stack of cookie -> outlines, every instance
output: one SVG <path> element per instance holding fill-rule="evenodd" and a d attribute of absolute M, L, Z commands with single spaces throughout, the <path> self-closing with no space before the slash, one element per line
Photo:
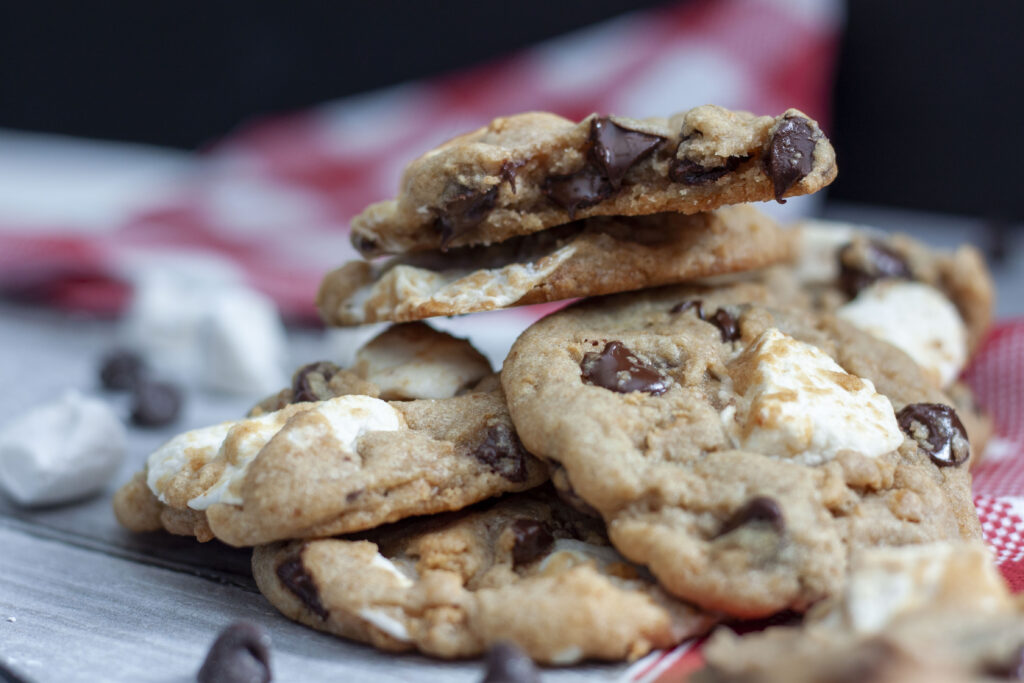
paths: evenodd
<path fill-rule="evenodd" d="M 991 318 L 992 286 L 977 252 L 938 253 L 910 240 L 820 223 L 784 230 L 749 204 L 818 191 L 837 174 L 833 150 L 815 122 L 793 109 L 773 119 L 705 105 L 663 120 L 591 116 L 579 123 L 539 112 L 507 117 L 431 151 L 408 165 L 398 199 L 369 206 L 353 223 L 353 243 L 367 259 L 346 264 L 325 277 L 317 304 L 330 325 L 398 322 L 361 348 L 349 369 L 324 361 L 300 367 L 288 388 L 258 404 L 246 419 L 181 434 L 151 455 L 145 470 L 116 495 L 115 510 L 124 525 L 254 547 L 253 574 L 266 597 L 291 619 L 388 650 L 416 650 L 446 658 L 476 656 L 498 641 L 513 641 L 539 662 L 564 665 L 588 658 L 631 659 L 707 631 L 718 621 L 804 611 L 843 592 L 859 552 L 870 549 L 978 539 L 980 532 L 970 495 L 971 439 L 983 438 L 987 423 L 956 379 Z M 589 296 L 531 326 L 517 339 L 498 375 L 469 343 L 432 329 L 420 319 Z"/>

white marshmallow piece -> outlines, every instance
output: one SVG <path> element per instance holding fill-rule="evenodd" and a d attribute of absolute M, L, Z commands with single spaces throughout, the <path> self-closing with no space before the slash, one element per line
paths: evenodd
<path fill-rule="evenodd" d="M 939 386 L 947 386 L 955 380 L 962 370 L 968 358 L 966 327 L 956 308 L 940 291 L 924 283 L 890 280 L 884 280 L 875 283 L 861 291 L 856 297 L 837 311 L 838 316 L 880 340 L 885 341 L 904 351 L 920 366 L 934 377 Z"/>
<path fill-rule="evenodd" d="M 739 400 L 722 411 L 723 427 L 735 447 L 793 460 L 808 465 L 818 465 L 833 459 L 840 451 L 851 450 L 873 458 L 897 449 L 903 440 L 892 405 L 886 397 L 876 392 L 871 382 L 848 373 L 820 349 L 770 327 L 731 364 L 730 373 L 735 386 L 743 391 Z"/>
<path fill-rule="evenodd" d="M 40 406 L 14 419 L 0 431 L 0 486 L 12 499 L 23 505 L 47 505 L 77 500 L 101 490 L 116 473 L 126 454 L 126 429 L 107 403 L 71 390 L 55 401 Z"/>

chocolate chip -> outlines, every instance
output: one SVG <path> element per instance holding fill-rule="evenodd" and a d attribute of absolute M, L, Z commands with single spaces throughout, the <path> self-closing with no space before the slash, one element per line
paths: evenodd
<path fill-rule="evenodd" d="M 937 466 L 959 466 L 967 462 L 971 456 L 965 428 L 953 408 L 945 404 L 929 403 L 908 404 L 897 415 L 897 421 L 902 431 L 917 442 L 920 449 L 926 453 Z"/>
<path fill-rule="evenodd" d="M 607 198 L 613 193 L 613 187 L 606 177 L 597 169 L 588 165 L 576 173 L 560 176 L 552 176 L 546 179 L 542 187 L 544 193 L 568 212 L 570 219 L 574 219 L 576 212 L 580 209 L 595 205 Z"/>
<path fill-rule="evenodd" d="M 723 525 L 718 535 L 721 536 L 729 533 L 742 526 L 753 523 L 765 523 L 771 525 L 776 533 L 781 534 L 785 527 L 785 523 L 782 511 L 778 503 L 771 497 L 759 496 L 752 499 L 734 513 Z"/>
<path fill-rule="evenodd" d="M 734 341 L 740 339 L 740 333 L 736 318 L 730 312 L 723 308 L 719 308 L 707 321 L 719 328 L 723 342 Z"/>
<path fill-rule="evenodd" d="M 140 355 L 129 350 L 118 349 L 105 356 L 102 361 L 99 374 L 101 383 L 104 388 L 111 390 L 131 390 L 141 378 L 144 372 L 144 362 Z"/>
<path fill-rule="evenodd" d="M 365 488 L 361 488 L 347 493 L 345 499 L 347 503 L 352 503 L 360 497 L 365 492 Z"/>
<path fill-rule="evenodd" d="M 1010 652 L 1008 657 L 1001 661 L 998 660 L 986 662 L 983 668 L 983 674 L 988 677 L 1007 680 L 1024 680 L 1024 646 L 1020 646 Z"/>
<path fill-rule="evenodd" d="M 329 379 L 339 370 L 337 365 L 328 361 L 319 361 L 302 366 L 294 374 L 292 380 L 292 403 L 311 402 L 326 400 L 334 396 L 328 386 Z"/>
<path fill-rule="evenodd" d="M 159 381 L 141 380 L 135 386 L 132 394 L 131 411 L 130 417 L 133 424 L 145 427 L 160 427 L 171 423 L 178 418 L 182 403 L 182 393 L 174 384 Z"/>
<path fill-rule="evenodd" d="M 503 180 L 508 182 L 513 193 L 516 193 L 516 176 L 519 168 L 525 165 L 526 161 L 522 160 L 515 161 L 507 160 L 500 166 L 499 175 Z"/>
<path fill-rule="evenodd" d="M 354 248 L 361 253 L 371 253 L 376 251 L 378 247 L 377 241 L 369 237 L 358 234 L 352 234 L 351 241 Z"/>
<path fill-rule="evenodd" d="M 472 455 L 478 460 L 486 465 L 492 470 L 512 482 L 519 483 L 525 481 L 528 475 L 526 464 L 527 453 L 513 429 L 503 423 L 498 423 L 490 427 L 481 443 L 473 450 Z"/>
<path fill-rule="evenodd" d="M 807 119 L 795 116 L 786 118 L 772 135 L 766 160 L 767 171 L 772 181 L 775 199 L 780 203 L 785 203 L 782 197 L 789 189 L 807 175 L 813 169 L 813 153 L 818 135 L 814 130 Z"/>
<path fill-rule="evenodd" d="M 298 556 L 283 562 L 276 568 L 276 573 L 281 582 L 313 612 L 323 620 L 327 619 L 329 615 L 321 602 L 318 590 L 312 576 L 306 570 L 303 564 L 300 552 Z"/>
<path fill-rule="evenodd" d="M 532 660 L 516 645 L 506 642 L 501 642 L 492 646 L 488 651 L 486 658 L 486 671 L 481 683 L 540 683 L 540 675 Z"/>
<path fill-rule="evenodd" d="M 703 308 L 703 301 L 699 299 L 695 299 L 682 302 L 677 304 L 670 309 L 670 312 L 674 314 L 683 313 L 692 309 L 695 310 L 697 317 L 704 321 L 705 319 Z"/>
<path fill-rule="evenodd" d="M 514 566 L 531 562 L 547 551 L 555 541 L 550 528 L 546 523 L 524 518 L 515 520 L 511 526 L 514 537 L 514 545 L 512 551 Z"/>
<path fill-rule="evenodd" d="M 253 623 L 241 621 L 232 624 L 222 631 L 212 645 L 197 675 L 197 683 L 266 683 L 271 680 L 270 659 L 270 636 L 264 629 Z"/>
<path fill-rule="evenodd" d="M 716 181 L 725 175 L 735 170 L 743 162 L 750 157 L 732 156 L 728 157 L 724 165 L 712 167 L 706 167 L 694 161 L 686 159 L 676 159 L 670 164 L 668 176 L 671 181 L 692 185 L 705 185 Z"/>
<path fill-rule="evenodd" d="M 592 118 L 590 136 L 590 159 L 593 164 L 604 176 L 614 190 L 618 190 L 625 175 L 637 162 L 649 155 L 664 141 L 664 137 L 630 129 L 616 123 L 608 117 Z"/>
<path fill-rule="evenodd" d="M 837 255 L 839 263 L 839 286 L 852 299 L 862 290 L 880 279 L 889 278 L 912 279 L 912 274 L 908 265 L 901 255 L 878 240 L 871 240 L 862 244 L 850 243 L 840 249 Z"/>
<path fill-rule="evenodd" d="M 437 226 L 441 235 L 441 250 L 445 251 L 452 240 L 471 231 L 483 221 L 493 208 L 497 197 L 499 186 L 496 185 L 485 191 L 471 190 L 467 188 L 462 188 L 447 202 L 437 218 Z"/>
<path fill-rule="evenodd" d="M 581 375 L 584 382 L 620 393 L 641 391 L 654 395 L 664 394 L 668 387 L 668 381 L 664 374 L 656 368 L 642 362 L 633 352 L 619 341 L 608 342 L 600 353 L 586 353 L 581 363 Z"/>

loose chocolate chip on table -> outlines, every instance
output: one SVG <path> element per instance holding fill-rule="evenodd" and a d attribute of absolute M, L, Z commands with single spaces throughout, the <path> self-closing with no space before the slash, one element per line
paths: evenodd
<path fill-rule="evenodd" d="M 694 161 L 686 159 L 675 159 L 669 167 L 669 179 L 674 182 L 683 183 L 687 185 L 702 185 L 714 182 L 729 173 L 736 170 L 740 163 L 748 159 L 748 157 L 733 156 L 727 158 L 725 164 L 713 167 L 706 167 Z"/>
<path fill-rule="evenodd" d="M 807 175 L 813 169 L 813 157 L 817 136 L 807 119 L 795 116 L 786 118 L 776 130 L 770 140 L 768 154 L 766 160 L 767 171 L 772 181 L 775 199 L 780 203 L 784 203 L 783 196 L 789 189 Z"/>
<path fill-rule="evenodd" d="M 586 353 L 581 363 L 581 375 L 584 382 L 620 393 L 640 391 L 655 395 L 663 393 L 668 389 L 668 379 L 657 369 L 639 360 L 632 351 L 620 342 L 614 341 L 608 342 L 600 353 Z"/>
<path fill-rule="evenodd" d="M 613 189 L 618 190 L 625 175 L 636 163 L 653 152 L 666 139 L 661 136 L 634 130 L 621 126 L 607 117 L 592 118 L 590 137 L 590 158 L 595 167 L 600 170 Z"/>
<path fill-rule="evenodd" d="M 683 313 L 692 309 L 695 310 L 697 317 L 702 320 L 705 320 L 703 309 L 703 301 L 699 299 L 695 299 L 682 302 L 675 305 L 670 311 L 672 313 Z"/>
<path fill-rule="evenodd" d="M 328 361 L 319 361 L 302 366 L 294 373 L 292 381 L 292 403 L 321 401 L 331 397 L 331 393 L 327 385 L 330 379 L 339 369 L 337 365 Z"/>
<path fill-rule="evenodd" d="M 512 551 L 514 566 L 531 562 L 548 550 L 554 542 L 554 538 L 548 525 L 539 521 L 528 519 L 516 519 L 511 526 L 514 538 L 514 545 Z"/>
<path fill-rule="evenodd" d="M 908 404 L 897 415 L 897 421 L 902 431 L 916 441 L 920 449 L 926 453 L 937 466 L 960 466 L 970 459 L 970 451 L 965 428 L 953 408 L 945 404 L 929 403 Z"/>
<path fill-rule="evenodd" d="M 599 203 L 613 194 L 613 188 L 611 184 L 598 169 L 588 165 L 576 173 L 562 176 L 551 176 L 545 180 L 542 189 L 545 194 L 568 212 L 570 219 L 574 219 L 577 211 L 582 208 L 586 208 Z"/>
<path fill-rule="evenodd" d="M 326 620 L 329 615 L 321 602 L 318 590 L 312 577 L 306 570 L 302 562 L 301 554 L 296 557 L 283 562 L 276 568 L 276 573 L 281 582 L 313 612 L 318 615 L 321 619 Z"/>
<path fill-rule="evenodd" d="M 499 423 L 490 427 L 481 443 L 475 448 L 472 454 L 475 458 L 511 482 L 523 482 L 527 479 L 526 452 L 515 432 L 504 424 Z"/>
<path fill-rule="evenodd" d="M 110 390 L 131 390 L 141 378 L 145 370 L 143 359 L 137 353 L 119 348 L 105 356 L 102 361 L 99 375 L 103 387 Z"/>
<path fill-rule="evenodd" d="M 718 535 L 721 536 L 729 533 L 742 526 L 753 523 L 763 523 L 770 524 L 776 532 L 781 534 L 785 527 L 783 512 L 775 499 L 764 496 L 758 496 L 749 501 L 735 512 L 723 525 Z"/>
<path fill-rule="evenodd" d="M 146 427 L 158 427 L 168 425 L 177 419 L 182 405 L 182 395 L 180 389 L 174 385 L 167 382 L 143 380 L 135 385 L 132 395 L 131 413 L 130 417 L 133 424 Z"/>
<path fill-rule="evenodd" d="M 889 278 L 912 279 L 913 277 L 908 265 L 901 255 L 877 240 L 872 240 L 864 245 L 846 244 L 837 254 L 840 269 L 839 282 L 841 289 L 852 299 L 862 290 L 880 279 Z"/>
<path fill-rule="evenodd" d="M 540 683 L 540 675 L 532 660 L 516 645 L 506 642 L 499 642 L 490 648 L 486 657 L 486 671 L 481 683 Z"/>
<path fill-rule="evenodd" d="M 211 647 L 204 662 L 197 675 L 197 683 L 266 683 L 271 680 L 270 659 L 270 636 L 264 629 L 253 623 L 241 621 L 232 624 L 222 631 Z"/>
<path fill-rule="evenodd" d="M 722 308 L 720 308 L 707 320 L 719 328 L 723 342 L 734 341 L 740 338 L 740 333 L 736 319 L 730 312 Z"/>
<path fill-rule="evenodd" d="M 448 246 L 453 239 L 467 233 L 479 225 L 493 208 L 497 197 L 499 186 L 495 185 L 487 191 L 480 191 L 464 188 L 457 192 L 453 198 L 447 202 L 437 218 L 437 225 L 441 235 L 441 250 L 446 251 Z"/>

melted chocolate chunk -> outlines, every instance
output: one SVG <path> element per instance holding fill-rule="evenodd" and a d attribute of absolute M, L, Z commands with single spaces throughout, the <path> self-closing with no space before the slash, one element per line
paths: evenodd
<path fill-rule="evenodd" d="M 777 129 L 770 140 L 766 162 L 767 172 L 772 181 L 775 199 L 780 203 L 785 203 L 782 197 L 789 189 L 807 175 L 813 169 L 813 156 L 817 135 L 807 119 L 800 117 L 787 117 Z"/>
<path fill-rule="evenodd" d="M 683 313 L 692 309 L 695 310 L 697 317 L 702 320 L 706 319 L 704 315 L 703 306 L 703 301 L 699 299 L 695 299 L 682 302 L 673 306 L 670 312 L 674 314 L 679 313 Z"/>
<path fill-rule="evenodd" d="M 785 523 L 782 511 L 778 503 L 771 497 L 759 496 L 752 499 L 734 513 L 723 525 L 718 535 L 721 536 L 729 533 L 742 526 L 753 523 L 765 523 L 771 525 L 776 533 L 780 534 L 784 531 Z"/>
<path fill-rule="evenodd" d="M 302 366 L 293 374 L 291 403 L 312 402 L 333 398 L 333 394 L 328 387 L 329 380 L 339 369 L 337 365 L 328 361 L 319 361 Z"/>
<path fill-rule="evenodd" d="M 725 175 L 736 170 L 739 165 L 750 157 L 733 156 L 728 157 L 724 165 L 713 167 L 706 167 L 694 161 L 686 159 L 676 159 L 670 165 L 668 174 L 671 181 L 691 185 L 703 185 L 713 183 Z"/>
<path fill-rule="evenodd" d="M 499 642 L 489 649 L 486 656 L 486 671 L 481 683 L 541 683 L 540 674 L 530 658 L 517 646 L 509 642 Z"/>
<path fill-rule="evenodd" d="M 840 269 L 839 278 L 839 285 L 846 295 L 853 299 L 861 290 L 881 279 L 890 278 L 913 279 L 912 274 L 908 265 L 902 256 L 878 240 L 871 240 L 865 245 L 846 244 L 837 254 Z"/>
<path fill-rule="evenodd" d="M 159 427 L 167 425 L 173 422 L 178 418 L 182 403 L 182 395 L 179 387 L 167 382 L 142 380 L 135 385 L 132 395 L 131 412 L 130 417 L 133 424 L 145 427 Z"/>
<path fill-rule="evenodd" d="M 722 342 L 734 341 L 740 339 L 740 333 L 736 318 L 730 312 L 720 307 L 707 321 L 713 324 L 720 329 Z"/>
<path fill-rule="evenodd" d="M 920 449 L 926 453 L 937 466 L 959 466 L 969 461 L 970 451 L 965 428 L 953 408 L 945 404 L 929 403 L 908 404 L 897 415 L 897 421 L 902 431 L 916 441 Z"/>
<path fill-rule="evenodd" d="M 626 173 L 639 161 L 652 153 L 666 138 L 630 129 L 617 124 L 608 117 L 601 117 L 592 119 L 590 135 L 590 159 L 593 164 L 604 176 L 614 190 L 618 190 Z"/>
<path fill-rule="evenodd" d="M 514 545 L 512 551 L 514 566 L 531 562 L 546 552 L 554 542 L 554 537 L 550 528 L 546 523 L 524 518 L 515 520 L 511 527 L 514 537 Z"/>
<path fill-rule="evenodd" d="M 475 228 L 483 221 L 493 208 L 497 197 L 499 185 L 495 185 L 487 191 L 478 191 L 465 188 L 458 191 L 453 198 L 447 202 L 437 219 L 437 227 L 441 235 L 441 250 L 445 251 L 452 240 L 467 233 Z"/>
<path fill-rule="evenodd" d="M 1021 646 L 1011 653 L 1009 657 L 1003 661 L 992 661 L 985 664 L 983 668 L 984 675 L 994 678 L 1009 680 L 1024 680 L 1024 646 Z"/>
<path fill-rule="evenodd" d="M 492 470 L 512 482 L 519 483 L 525 481 L 528 475 L 526 463 L 527 453 L 515 432 L 505 424 L 499 423 L 490 427 L 481 443 L 476 447 L 472 454 L 476 459 L 488 466 Z"/>
<path fill-rule="evenodd" d="M 222 631 L 211 647 L 204 662 L 197 675 L 197 683 L 267 683 L 271 680 L 270 659 L 270 636 L 264 629 L 253 623 L 241 621 L 232 624 Z"/>
<path fill-rule="evenodd" d="M 640 391 L 655 395 L 663 394 L 668 389 L 668 380 L 661 371 L 640 361 L 635 354 L 619 341 L 608 342 L 600 353 L 586 353 L 581 363 L 581 375 L 584 382 L 620 393 L 628 393 L 634 391 Z"/>
<path fill-rule="evenodd" d="M 526 161 L 524 160 L 520 160 L 516 161 L 506 160 L 502 165 L 499 172 L 499 175 L 503 180 L 508 182 L 513 193 L 516 193 L 516 176 L 519 168 L 525 165 Z"/>
<path fill-rule="evenodd" d="M 543 185 L 542 190 L 545 194 L 568 212 L 570 219 L 574 219 L 577 210 L 595 205 L 608 198 L 613 192 L 613 187 L 600 171 L 588 165 L 579 171 L 573 174 L 561 176 L 552 176 L 546 179 Z"/>
<path fill-rule="evenodd" d="M 143 360 L 139 354 L 123 349 L 119 349 L 108 354 L 102 360 L 99 374 L 101 383 L 104 388 L 111 390 L 130 390 L 139 382 L 143 375 L 145 369 Z"/>
<path fill-rule="evenodd" d="M 276 573 L 281 582 L 313 612 L 323 620 L 327 619 L 329 615 L 321 602 L 318 590 L 312 577 L 306 570 L 302 562 L 301 553 L 297 557 L 285 561 L 277 567 Z"/>
<path fill-rule="evenodd" d="M 351 241 L 354 248 L 361 253 L 371 253 L 376 251 L 378 247 L 377 241 L 364 235 L 352 234 Z"/>

